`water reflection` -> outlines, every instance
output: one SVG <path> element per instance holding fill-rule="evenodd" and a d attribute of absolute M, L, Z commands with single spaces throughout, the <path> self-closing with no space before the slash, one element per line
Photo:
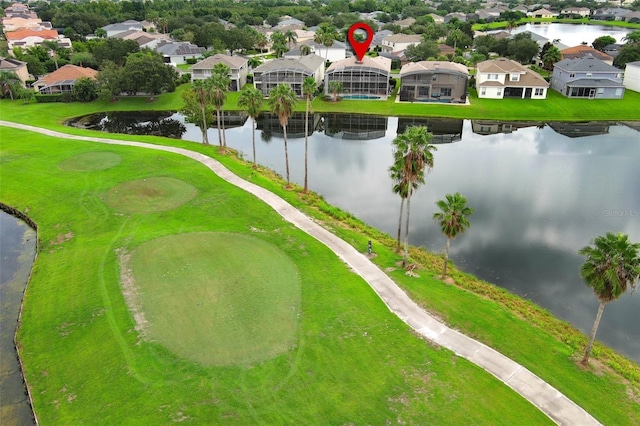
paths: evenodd
<path fill-rule="evenodd" d="M 567 122 L 550 122 L 548 125 L 555 131 L 558 133 L 571 138 L 608 134 L 609 132 L 610 122 L 579 122 L 575 123 Z"/>
<path fill-rule="evenodd" d="M 401 134 L 410 126 L 426 126 L 433 135 L 432 143 L 437 144 L 450 143 L 462 140 L 463 120 L 459 119 L 435 118 L 412 118 L 400 117 L 398 119 L 397 134 Z"/>
<path fill-rule="evenodd" d="M 273 136 L 283 137 L 283 129 L 280 123 L 280 119 L 276 114 L 268 113 L 261 113 L 256 122 L 256 128 L 262 132 L 262 140 L 269 142 Z M 305 138 L 305 113 L 294 113 L 288 118 L 287 125 L 287 139 Z M 308 131 L 310 136 L 320 125 L 320 115 L 309 114 Z"/>
<path fill-rule="evenodd" d="M 323 120 L 324 130 L 325 134 L 337 139 L 354 140 L 370 140 L 384 137 L 386 133 L 388 121 L 387 117 L 379 116 L 355 114 L 325 114 Z"/>
<path fill-rule="evenodd" d="M 400 199 L 391 191 L 392 183 L 387 171 L 392 161 L 392 142 L 398 131 L 412 125 L 428 123 L 430 129 L 461 140 L 440 146 L 434 154 L 435 167 L 412 199 L 411 243 L 436 252 L 443 252 L 445 240 L 431 218 L 436 209 L 435 202 L 448 193 L 461 192 L 475 210 L 471 228 L 451 245 L 451 259 L 462 269 L 534 301 L 585 332 L 590 331 L 598 306 L 597 300 L 579 276 L 579 267 L 584 259 L 576 253 L 595 237 L 609 231 L 627 233 L 634 242 L 640 239 L 640 200 L 636 184 L 640 181 L 638 123 L 589 123 L 587 127 L 608 128 L 608 133 L 573 138 L 560 133 L 581 125 L 536 122 L 454 121 L 366 116 L 347 116 L 315 114 L 309 142 L 309 182 L 311 189 L 323 195 L 329 202 L 350 212 L 376 228 L 394 236 Z M 638 295 L 626 294 L 605 309 L 597 338 L 640 363 L 640 329 L 637 325 L 640 300 Z M 285 171 L 281 132 L 278 121 L 272 118 L 267 127 L 271 143 L 256 143 L 256 161 L 283 175 Z M 293 139 L 288 143 L 292 182 L 302 184 L 304 177 L 304 138 Z M 227 143 L 252 161 L 250 121 L 243 126 L 227 130 Z M 184 138 L 200 143 L 202 135 L 195 126 L 188 125 Z M 354 134 L 354 139 L 335 139 L 332 135 Z M 329 121 L 336 130 L 327 130 Z M 304 117 L 296 127 L 304 127 Z M 361 139 L 366 133 L 371 139 Z"/>

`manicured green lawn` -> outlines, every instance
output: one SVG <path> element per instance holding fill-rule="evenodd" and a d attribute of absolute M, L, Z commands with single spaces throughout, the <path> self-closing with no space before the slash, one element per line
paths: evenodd
<path fill-rule="evenodd" d="M 25 297 L 22 325 L 18 337 L 37 413 L 42 424 L 161 424 L 180 421 L 202 424 L 378 424 L 404 422 L 411 424 L 550 424 L 545 416 L 490 375 L 447 351 L 433 346 L 414 335 L 403 322 L 389 312 L 373 291 L 322 244 L 282 220 L 280 216 L 251 196 L 226 183 L 192 160 L 166 153 L 53 138 L 1 127 L 0 200 L 28 213 L 39 225 L 39 253 Z M 147 263 L 132 268 L 150 272 L 152 255 L 143 251 L 156 241 L 156 249 L 164 247 L 164 238 L 180 238 L 196 233 L 237 233 L 275 248 L 294 264 L 299 274 L 300 302 L 293 346 L 267 359 L 231 366 L 217 366 L 195 361 L 159 341 L 140 338 L 134 318 L 123 296 L 119 255 L 140 250 Z M 104 195 L 121 184 L 158 177 L 177 179 L 197 188 L 197 196 L 171 210 L 125 214 L 104 201 Z M 74 171 L 58 167 L 71 159 L 96 153 L 119 156 L 123 161 L 104 170 Z M 255 303 L 273 303 L 268 296 L 244 305 L 241 298 L 226 299 L 236 309 L 255 308 Z M 223 263 L 227 256 L 239 257 L 233 248 L 218 247 L 214 253 Z M 224 159 L 259 180 L 264 178 L 229 157 Z M 189 306 L 172 304 L 165 299 L 162 304 L 183 313 Z M 156 267 L 180 245 L 158 257 Z M 166 272 L 179 273 L 180 262 Z M 281 328 L 280 319 L 270 325 Z M 216 157 L 213 147 L 205 150 Z M 247 252 L 249 265 L 254 256 Z"/>
<path fill-rule="evenodd" d="M 599 345 L 594 352 L 597 359 L 627 378 L 629 383 L 612 373 L 586 372 L 576 366 L 574 361 L 584 346 L 585 337 L 567 324 L 557 320 L 547 313 L 493 286 L 484 284 L 464 274 L 453 272 L 459 286 L 443 286 L 434 276 L 441 268 L 438 258 L 415 250 L 412 255 L 424 268 L 419 279 L 408 278 L 396 271 L 394 277 L 414 298 L 458 328 L 476 337 L 515 359 L 555 386 L 607 424 L 638 424 L 640 420 L 640 407 L 637 403 L 640 392 L 640 367 Z M 229 157 L 222 157 L 222 161 L 236 173 L 277 193 L 320 220 L 330 222 L 334 230 L 354 245 L 366 251 L 366 241 L 373 239 L 378 257 L 374 260 L 382 267 L 394 267 L 398 257 L 389 249 L 393 244 L 390 238 L 366 227 L 349 215 L 313 197 L 301 197 L 294 191 L 282 191 L 282 183 L 265 171 L 257 172 Z M 0 101 L 0 118 L 86 135 L 96 135 L 96 132 L 68 128 L 59 124 L 66 118 L 104 109 L 118 110 L 177 109 L 180 98 L 175 94 L 161 95 L 157 102 L 149 103 L 144 99 L 125 99 L 115 103 L 65 104 L 53 105 L 37 104 L 23 105 L 19 102 Z M 7 152 L 8 140 L 29 141 L 28 134 L 2 129 L 2 159 L 0 199 L 6 203 L 5 164 L 12 159 L 57 155 L 58 144 L 47 144 L 55 149 L 42 150 L 35 137 L 23 147 L 14 147 L 25 151 L 14 155 L 14 148 Z M 128 159 L 116 149 L 104 151 L 85 149 L 68 154 L 57 163 L 56 173 L 98 169 L 95 158 L 101 157 L 119 166 L 117 158 Z M 250 213 L 246 206 L 236 207 L 236 194 L 225 194 L 223 199 L 234 206 L 224 208 L 222 212 L 213 208 L 205 221 L 206 225 L 192 225 L 199 231 L 237 232 L 234 228 L 212 229 L 208 225 L 211 220 L 226 222 L 227 214 Z M 196 144 L 151 137 L 112 135 L 116 139 L 138 140 L 160 144 L 180 146 L 215 156 L 215 149 Z M 31 209 L 30 195 L 46 191 L 37 184 L 21 181 L 18 207 Z M 316 100 L 314 104 L 334 107 L 346 104 L 362 112 L 362 106 L 380 104 L 392 108 L 394 104 L 389 102 L 345 101 L 334 104 Z M 592 108 L 592 114 L 602 113 L 604 102 L 617 108 L 625 105 L 615 101 L 570 100 Z M 160 176 L 179 179 L 198 189 L 198 196 L 185 205 L 190 206 L 203 196 L 199 185 L 168 170 Z M 120 229 L 104 230 L 104 241 L 121 238 L 130 227 Z M 67 234 L 56 229 L 57 221 L 44 222 L 55 231 L 43 241 L 55 241 Z M 101 211 L 105 205 L 103 198 L 99 203 L 94 201 L 80 203 L 83 210 L 86 204 Z M 166 228 L 168 233 L 184 232 L 184 221 L 177 221 L 176 228 Z M 497 105 L 487 109 L 487 113 L 511 100 L 486 100 Z M 135 177 L 132 173 L 129 179 L 123 179 L 121 183 L 158 176 L 148 175 Z M 89 191 L 95 180 L 84 180 L 83 191 Z M 165 212 L 153 214 L 161 221 L 174 213 Z M 129 352 L 121 349 L 126 362 L 136 360 Z M 624 100 L 635 98 L 640 105 L 638 94 L 628 91 Z M 47 180 L 48 172 L 41 171 L 35 175 L 39 180 Z M 435 109 L 464 108 L 459 106 L 434 105 Z M 62 262 L 56 274 L 63 274 L 68 267 Z M 76 196 L 68 195 L 56 200 L 61 203 Z M 77 203 L 65 214 L 76 214 Z M 469 291 L 484 295 L 488 300 L 472 295 Z M 332 217 L 338 217 L 345 222 L 333 223 Z M 178 209 L 185 215 L 191 212 L 183 207 Z M 66 183 L 64 179 L 58 179 L 50 184 Z M 104 195 L 116 184 L 100 191 Z M 70 142 L 63 147 L 73 148 L 74 144 Z M 29 163 L 23 170 L 32 170 Z M 148 158 L 142 164 L 154 162 Z M 501 114 L 512 112 L 506 108 Z M 305 303 L 303 286 L 303 312 Z M 544 108 L 537 114 L 545 114 Z M 230 103 L 235 101 L 232 93 Z M 117 263 L 110 263 L 114 269 Z M 122 345 L 121 338 L 115 338 Z"/>

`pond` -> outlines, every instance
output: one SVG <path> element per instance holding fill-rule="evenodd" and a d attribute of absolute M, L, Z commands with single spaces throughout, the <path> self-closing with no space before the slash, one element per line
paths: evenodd
<path fill-rule="evenodd" d="M 396 232 L 400 199 L 392 192 L 388 169 L 392 161 L 391 141 L 409 125 L 427 125 L 439 149 L 434 153 L 435 167 L 412 199 L 410 243 L 437 252 L 443 252 L 445 240 L 431 218 L 436 209 L 435 202 L 449 193 L 461 192 L 476 212 L 471 218 L 471 228 L 451 243 L 451 258 L 458 267 L 537 303 L 586 333 L 590 331 L 598 306 L 597 300 L 578 274 L 584 258 L 576 253 L 595 237 L 609 231 L 627 233 L 634 242 L 640 242 L 640 191 L 636 188 L 640 178 L 640 122 L 615 123 L 611 122 L 566 123 L 560 122 L 509 122 L 444 119 L 413 119 L 350 114 L 311 114 L 309 122 L 309 183 L 312 190 L 323 195 L 328 202 L 354 214 L 369 224 L 394 236 Z M 596 338 L 640 363 L 640 296 L 627 293 L 606 308 Z M 256 136 L 256 161 L 284 175 L 285 171 L 282 132 L 277 117 L 266 114 L 258 120 Z M 304 177 L 304 113 L 290 118 L 288 132 L 291 180 L 301 185 Z M 247 160 L 252 160 L 252 122 L 240 113 L 229 114 L 227 144 L 240 151 Z M 180 114 L 163 114 L 164 118 L 185 124 L 183 139 L 201 142 L 201 133 L 197 127 L 183 123 Z M 209 141 L 218 144 L 217 129 L 209 129 Z M 112 119 L 102 115 L 99 121 Z"/>
<path fill-rule="evenodd" d="M 0 299 L 1 303 L 0 316 L 0 424 L 7 425 L 15 424 L 20 425 L 35 424 L 30 404 L 25 389 L 14 343 L 14 337 L 16 330 L 24 291 L 35 256 L 36 233 L 25 223 L 0 209 Z"/>
<path fill-rule="evenodd" d="M 569 47 L 577 46 L 584 42 L 591 46 L 594 40 L 599 37 L 607 35 L 615 38 L 617 43 L 625 43 L 622 40 L 632 29 L 599 25 L 575 24 L 545 23 L 529 23 L 524 25 L 519 26 L 512 31 L 515 34 L 526 31 L 533 32 L 550 40 L 548 41 L 559 40 L 563 44 Z"/>

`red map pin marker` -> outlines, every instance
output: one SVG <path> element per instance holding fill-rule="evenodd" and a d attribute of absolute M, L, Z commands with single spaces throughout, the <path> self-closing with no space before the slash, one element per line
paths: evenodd
<path fill-rule="evenodd" d="M 352 25 L 349 29 L 347 35 L 350 43 L 357 57 L 360 63 L 365 54 L 368 50 L 371 43 L 374 35 L 373 31 L 369 25 L 363 22 L 359 22 Z M 367 39 L 363 42 L 359 42 L 354 38 L 354 34 L 357 29 L 363 29 L 367 34 Z"/>

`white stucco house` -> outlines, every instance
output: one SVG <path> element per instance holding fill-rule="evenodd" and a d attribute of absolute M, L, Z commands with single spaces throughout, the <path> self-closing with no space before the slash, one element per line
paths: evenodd
<path fill-rule="evenodd" d="M 633 91 L 640 92 L 640 61 L 634 61 L 626 64 L 624 75 L 623 84 L 626 88 Z"/>
<path fill-rule="evenodd" d="M 506 58 L 499 58 L 491 60 L 484 61 L 477 64 L 476 87 L 479 98 L 501 99 L 506 98 L 537 99 L 545 99 L 546 97 L 549 84 L 542 76 L 517 62 Z"/>

